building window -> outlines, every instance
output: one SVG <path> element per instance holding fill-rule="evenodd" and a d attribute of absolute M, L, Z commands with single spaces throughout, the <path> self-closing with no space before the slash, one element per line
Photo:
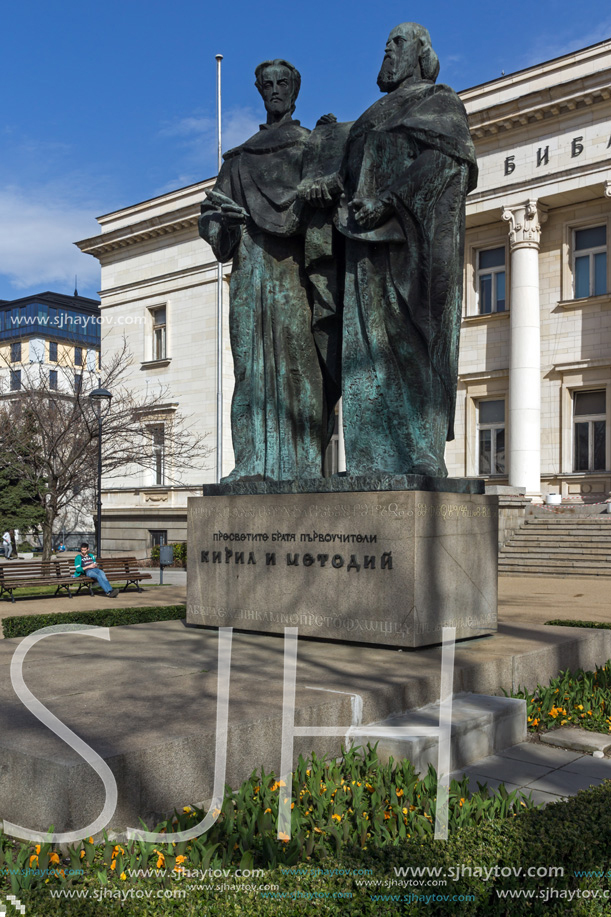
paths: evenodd
<path fill-rule="evenodd" d="M 82 391 L 82 373 L 75 373 L 74 378 L 74 389 L 76 394 L 80 394 Z"/>
<path fill-rule="evenodd" d="M 32 339 L 29 343 L 29 359 L 31 363 L 43 363 L 45 356 L 45 347 L 44 340 L 38 339 Z"/>
<path fill-rule="evenodd" d="M 162 360 L 166 359 L 166 307 L 164 306 L 151 310 L 153 325 L 153 337 L 152 360 Z"/>
<path fill-rule="evenodd" d="M 149 427 L 152 439 L 153 461 L 154 485 L 165 485 L 165 436 L 163 423 Z"/>
<path fill-rule="evenodd" d="M 51 341 L 49 343 L 49 362 L 58 362 L 58 346 L 57 342 Z"/>
<path fill-rule="evenodd" d="M 163 546 L 167 544 L 167 530 L 149 530 L 151 538 L 151 547 L 159 547 Z"/>
<path fill-rule="evenodd" d="M 506 306 L 505 246 L 479 251 L 477 255 L 477 275 L 478 309 L 479 314 L 490 314 L 494 312 L 505 312 Z"/>
<path fill-rule="evenodd" d="M 495 400 L 493 401 L 480 401 L 478 408 L 478 474 L 485 475 L 505 474 L 505 400 Z"/>
<path fill-rule="evenodd" d="M 58 370 L 50 370 L 49 375 L 49 389 L 56 391 L 58 390 Z"/>
<path fill-rule="evenodd" d="M 17 362 L 21 362 L 22 356 L 22 346 L 21 342 L 13 342 L 10 346 L 10 361 L 13 363 Z"/>
<path fill-rule="evenodd" d="M 83 366 L 83 355 L 81 347 L 76 346 L 74 353 L 74 362 L 75 366 Z"/>
<path fill-rule="evenodd" d="M 582 471 L 601 471 L 606 469 L 606 390 L 578 392 L 573 393 L 574 439 L 574 457 L 573 470 L 577 472 Z"/>
<path fill-rule="evenodd" d="M 10 391 L 16 391 L 20 390 L 21 386 L 21 370 L 10 370 Z"/>
<path fill-rule="evenodd" d="M 607 264 L 606 241 L 606 225 L 601 226 L 574 230 L 573 261 L 574 291 L 574 298 L 580 298 L 602 295 L 607 292 Z"/>

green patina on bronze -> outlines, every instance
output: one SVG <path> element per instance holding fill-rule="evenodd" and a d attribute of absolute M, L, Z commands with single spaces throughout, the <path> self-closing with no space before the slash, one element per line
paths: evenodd
<path fill-rule="evenodd" d="M 214 190 L 203 204 L 199 231 L 223 262 L 233 257 L 230 322 L 236 381 L 232 410 L 232 429 L 237 466 L 228 480 L 288 480 L 320 477 L 330 418 L 341 387 L 348 475 L 382 474 L 448 477 L 444 457 L 445 440 L 452 439 L 457 380 L 466 194 L 476 186 L 477 168 L 464 105 L 450 87 L 435 84 L 440 65 L 425 28 L 408 22 L 391 31 L 377 84 L 385 94 L 354 123 L 338 124 L 326 115 L 311 134 L 291 118 L 300 81 L 294 67 L 281 60 L 258 66 L 257 82 L 268 112 L 268 123 L 246 144 L 228 153 Z"/>
<path fill-rule="evenodd" d="M 210 243 L 218 260 L 225 262 L 233 258 L 230 293 L 230 332 L 235 378 L 231 415 L 235 468 L 226 480 L 315 478 L 322 475 L 323 454 L 329 439 L 329 422 L 337 396 L 337 383 L 328 382 L 327 360 L 337 360 L 336 336 L 327 330 L 329 316 L 323 307 L 322 350 L 318 349 L 313 326 L 314 302 L 325 303 L 326 290 L 318 293 L 306 267 L 305 234 L 313 210 L 296 196 L 303 174 L 304 153 L 310 132 L 292 118 L 300 82 L 299 72 L 285 60 L 266 61 L 256 69 L 257 85 L 268 113 L 267 122 L 245 143 L 227 153 L 215 186 L 204 201 L 199 224 L 200 235 Z"/>

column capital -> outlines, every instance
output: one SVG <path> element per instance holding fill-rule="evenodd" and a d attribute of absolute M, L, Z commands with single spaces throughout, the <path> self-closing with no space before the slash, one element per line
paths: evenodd
<path fill-rule="evenodd" d="M 605 196 L 611 198 L 611 180 L 606 180 L 604 183 L 604 192 Z"/>
<path fill-rule="evenodd" d="M 509 222 L 509 235 L 511 250 L 518 248 L 531 248 L 538 249 L 541 235 L 541 224 L 547 220 L 547 208 L 535 199 L 529 199 L 525 203 L 502 208 L 502 219 Z"/>

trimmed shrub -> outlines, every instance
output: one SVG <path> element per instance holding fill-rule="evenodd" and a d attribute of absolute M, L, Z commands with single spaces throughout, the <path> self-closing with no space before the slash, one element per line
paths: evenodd
<path fill-rule="evenodd" d="M 186 605 L 173 605 L 171 606 L 123 608 L 121 609 L 102 609 L 94 611 L 81 611 L 10 617 L 2 619 L 4 638 L 24 637 L 43 627 L 60 624 L 77 623 L 107 627 L 183 619 L 186 615 Z"/>

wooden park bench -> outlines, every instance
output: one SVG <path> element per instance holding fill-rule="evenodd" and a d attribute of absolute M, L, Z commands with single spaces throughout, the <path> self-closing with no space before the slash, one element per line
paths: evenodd
<path fill-rule="evenodd" d="M 98 565 L 106 575 L 109 581 L 114 581 L 126 579 L 125 585 L 120 591 L 126 592 L 130 585 L 134 585 L 139 592 L 143 591 L 139 584 L 141 580 L 152 578 L 150 573 L 142 573 L 138 568 L 138 563 L 135 557 L 125 558 L 104 558 L 96 560 Z M 88 586 L 90 594 L 93 595 L 92 585 L 97 581 L 83 574 L 72 582 L 78 585 L 76 594 L 80 593 L 81 587 Z"/>
<path fill-rule="evenodd" d="M 47 561 L 9 561 L 0 565 L 0 598 L 5 592 L 11 596 L 11 602 L 15 601 L 14 590 L 21 587 L 55 586 L 55 596 L 63 589 L 71 599 L 73 594 L 70 590 L 70 586 L 78 586 L 75 594 L 79 594 L 83 586 L 87 586 L 91 595 L 96 581 L 85 575 L 75 578 L 74 561 L 66 558 Z M 130 585 L 135 585 L 138 591 L 142 591 L 139 582 L 145 579 L 151 579 L 151 574 L 139 572 L 136 558 L 111 558 L 99 560 L 98 564 L 106 574 L 109 580 L 119 580 L 126 579 L 126 583 L 121 591 L 126 591 Z"/>

